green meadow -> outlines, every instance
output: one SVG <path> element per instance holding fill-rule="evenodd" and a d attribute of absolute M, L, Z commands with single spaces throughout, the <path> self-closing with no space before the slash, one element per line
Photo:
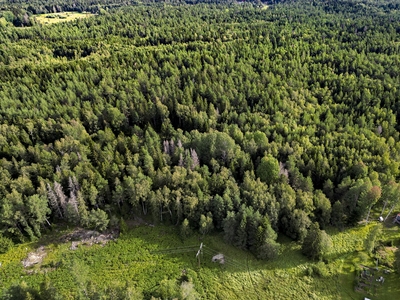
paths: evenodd
<path fill-rule="evenodd" d="M 375 276 L 371 282 L 371 288 L 361 292 L 355 290 L 356 282 L 362 266 L 376 267 L 375 256 L 369 256 L 364 250 L 364 241 L 375 222 L 339 232 L 331 231 L 333 246 L 325 261 L 317 262 L 310 261 L 301 254 L 301 245 L 283 236 L 278 239 L 283 244 L 280 256 L 276 260 L 270 261 L 257 260 L 249 253 L 225 244 L 221 235 L 215 234 L 203 236 L 196 234 L 183 242 L 176 234 L 176 226 L 139 226 L 130 228 L 113 241 L 109 241 L 105 246 L 97 245 L 79 245 L 76 250 L 70 250 L 71 242 L 59 244 L 60 238 L 69 231 L 56 232 L 34 243 L 23 244 L 0 256 L 1 267 L 0 272 L 0 285 L 3 291 L 13 285 L 26 285 L 34 289 L 39 289 L 40 284 L 46 281 L 51 283 L 62 295 L 64 299 L 76 299 L 80 289 L 86 289 L 87 285 L 91 285 L 100 290 L 105 290 L 111 287 L 120 287 L 129 286 L 146 299 L 153 297 L 167 298 L 174 297 L 183 298 L 183 282 L 190 282 L 194 299 L 288 299 L 294 297 L 304 299 L 361 299 L 365 296 L 374 299 L 395 299 L 400 292 L 399 275 L 391 268 L 390 258 L 378 266 L 380 272 L 390 269 L 390 274 L 385 274 L 385 282 L 381 284 L 375 281 Z M 25 269 L 21 262 L 28 254 L 41 246 L 45 248 L 46 255 L 42 262 Z M 381 239 L 383 245 L 390 245 L 400 239 L 400 229 L 397 225 L 384 229 Z M 225 260 L 224 264 L 212 261 L 212 256 L 223 253 Z M 394 246 L 387 246 L 389 255 L 393 255 Z M 202 250 L 196 259 L 200 244 L 204 244 Z M 180 290 L 181 294 L 173 294 Z"/>
<path fill-rule="evenodd" d="M 38 23 L 45 25 L 47 25 L 64 22 L 71 21 L 72 21 L 93 16 L 94 14 L 89 13 L 85 12 L 80 13 L 78 12 L 59 12 L 61 13 L 56 13 L 44 14 L 36 15 L 35 17 Z"/>

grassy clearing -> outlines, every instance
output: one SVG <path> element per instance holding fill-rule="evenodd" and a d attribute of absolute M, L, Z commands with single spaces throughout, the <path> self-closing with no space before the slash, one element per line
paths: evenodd
<path fill-rule="evenodd" d="M 279 241 L 283 244 L 282 255 L 274 261 L 266 262 L 257 260 L 250 254 L 223 243 L 221 235 L 216 234 L 203 237 L 194 235 L 183 243 L 175 233 L 176 228 L 172 226 L 154 227 L 144 226 L 134 227 L 115 241 L 111 241 L 104 248 L 98 245 L 90 246 L 80 245 L 76 251 L 69 250 L 70 243 L 57 244 L 58 237 L 53 239 L 47 238 L 36 243 L 20 245 L 7 253 L 0 256 L 1 267 L 0 272 L 0 287 L 7 288 L 13 284 L 19 284 L 24 280 L 29 286 L 38 287 L 45 278 L 50 279 L 62 293 L 65 299 L 73 299 L 78 279 L 90 278 L 98 288 L 104 289 L 109 286 L 122 286 L 127 282 L 133 284 L 136 289 L 143 291 L 146 298 L 157 295 L 162 280 L 180 281 L 184 273 L 192 281 L 200 297 L 204 299 L 288 299 L 293 297 L 308 299 L 358 299 L 368 295 L 354 291 L 355 274 L 360 264 L 373 266 L 375 261 L 362 251 L 363 240 L 373 225 L 361 226 L 342 232 L 331 231 L 334 247 L 328 258 L 329 264 L 312 262 L 300 254 L 300 245 L 282 236 Z M 373 292 L 373 299 L 396 299 L 400 292 L 399 278 L 398 274 L 393 273 L 385 276 L 385 283 Z M 34 266 L 27 271 L 22 267 L 21 260 L 25 258 L 27 253 L 41 245 L 45 246 L 47 254 L 42 263 Z M 400 237 L 400 227 L 393 227 L 384 231 L 385 239 L 398 241 Z M 227 262 L 223 265 L 211 262 L 212 255 L 223 252 Z M 204 245 L 200 268 L 195 256 L 201 241 Z M 74 262 L 79 262 L 80 266 L 79 272 L 74 271 Z"/>
<path fill-rule="evenodd" d="M 76 20 L 89 17 L 94 16 L 94 14 L 83 12 L 84 13 L 72 12 L 61 12 L 59 13 L 43 14 L 35 16 L 36 19 L 38 23 L 45 25 L 53 24 L 58 23 Z"/>

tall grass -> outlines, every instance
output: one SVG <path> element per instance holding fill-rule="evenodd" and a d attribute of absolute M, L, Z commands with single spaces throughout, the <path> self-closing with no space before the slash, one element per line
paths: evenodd
<path fill-rule="evenodd" d="M 156 295 L 161 281 L 168 280 L 178 283 L 184 278 L 189 279 L 202 299 L 287 299 L 292 298 L 315 299 L 358 299 L 361 295 L 355 292 L 353 287 L 355 271 L 360 263 L 373 263 L 373 259 L 363 251 L 364 240 L 373 224 L 366 226 L 361 226 L 341 232 L 332 230 L 333 248 L 325 262 L 312 262 L 305 258 L 300 251 L 301 245 L 282 236 L 278 239 L 283 245 L 281 254 L 275 261 L 260 261 L 249 253 L 225 244 L 220 234 L 213 234 L 203 237 L 196 234 L 183 242 L 176 233 L 176 228 L 172 226 L 158 226 L 154 227 L 142 226 L 133 228 L 105 246 L 94 245 L 92 246 L 80 245 L 76 251 L 69 250 L 70 243 L 58 244 L 47 237 L 46 243 L 47 255 L 41 264 L 30 268 L 31 274 L 27 274 L 21 263 L 27 253 L 42 243 L 21 245 L 0 256 L 0 262 L 4 262 L 0 270 L 0 292 L 23 281 L 33 288 L 38 288 L 45 278 L 49 279 L 62 294 L 65 299 L 74 299 L 79 280 L 90 280 L 99 289 L 118 286 L 123 287 L 127 282 L 139 290 L 143 291 L 146 298 Z M 399 293 L 398 274 L 390 274 L 383 289 L 379 289 L 373 299 L 395 299 Z M 399 229 L 384 230 L 384 240 L 400 239 Z M 224 253 L 226 260 L 226 264 L 213 263 L 210 258 L 217 253 Z M 196 254 L 201 242 L 204 246 L 199 266 Z"/>

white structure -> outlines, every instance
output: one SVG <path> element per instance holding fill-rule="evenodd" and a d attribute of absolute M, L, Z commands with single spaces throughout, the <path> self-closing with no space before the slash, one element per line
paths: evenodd
<path fill-rule="evenodd" d="M 220 264 L 224 264 L 225 260 L 224 262 L 224 255 L 222 254 L 218 254 L 212 257 L 212 262 L 219 262 Z"/>

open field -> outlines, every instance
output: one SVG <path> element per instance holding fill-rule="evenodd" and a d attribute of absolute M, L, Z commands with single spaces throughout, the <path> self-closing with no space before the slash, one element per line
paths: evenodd
<path fill-rule="evenodd" d="M 80 19 L 89 17 L 94 16 L 94 14 L 83 12 L 84 13 L 72 12 L 59 12 L 61 13 L 56 13 L 46 14 L 36 15 L 35 17 L 38 22 L 38 23 L 46 25 L 48 24 L 52 24 L 70 21 L 73 21 L 77 19 Z"/>
<path fill-rule="evenodd" d="M 199 297 L 203 299 L 287 299 L 295 297 L 306 299 L 360 299 L 364 296 L 369 296 L 375 299 L 395 299 L 400 292 L 399 275 L 393 272 L 387 275 L 383 285 L 374 283 L 374 288 L 368 293 L 354 291 L 355 275 L 361 264 L 374 267 L 374 262 L 362 249 L 363 241 L 373 224 L 339 232 L 331 232 L 334 244 L 333 250 L 328 259 L 329 264 L 311 262 L 300 253 L 300 245 L 284 237 L 278 239 L 283 245 L 282 253 L 278 259 L 270 262 L 256 260 L 251 254 L 222 243 L 221 235 L 200 236 L 194 235 L 183 243 L 175 233 L 176 228 L 172 226 L 142 226 L 134 227 L 114 241 L 109 241 L 107 245 L 79 245 L 76 251 L 69 250 L 71 242 L 58 244 L 62 232 L 35 243 L 24 244 L 0 256 L 2 264 L 0 275 L 0 286 L 6 288 L 25 281 L 29 287 L 37 288 L 45 280 L 50 280 L 67 300 L 75 297 L 76 282 L 89 280 L 98 288 L 105 289 L 111 285 L 123 287 L 127 282 L 136 289 L 143 292 L 145 298 L 160 296 L 161 285 L 167 282 L 175 284 L 185 279 L 193 283 Z M 21 262 L 32 250 L 44 246 L 46 254 L 42 262 L 25 269 Z M 400 239 L 400 227 L 392 227 L 385 231 L 385 240 Z M 225 257 L 225 265 L 211 262 L 212 255 L 223 253 Z M 196 255 L 201 242 L 204 246 L 200 259 L 200 268 Z"/>

